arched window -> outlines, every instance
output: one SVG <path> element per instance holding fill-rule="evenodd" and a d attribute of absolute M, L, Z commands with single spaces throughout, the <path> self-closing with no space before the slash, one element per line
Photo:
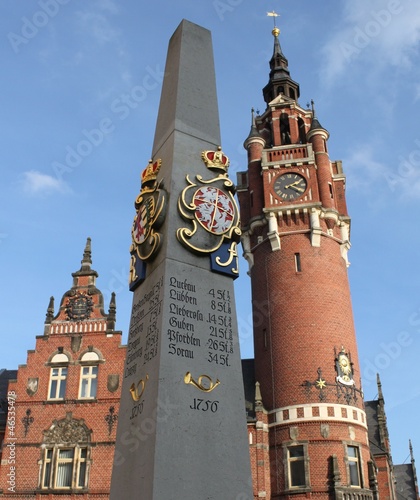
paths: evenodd
<path fill-rule="evenodd" d="M 40 488 L 43 490 L 60 490 L 64 491 L 81 490 L 87 489 L 89 472 L 91 459 L 90 458 L 91 453 L 90 438 L 91 431 L 87 427 L 82 420 L 72 418 L 71 412 L 68 412 L 65 418 L 58 421 L 54 421 L 51 427 L 46 431 L 44 431 L 44 440 L 42 446 L 42 456 L 39 463 L 41 471 L 40 478 Z"/>
<path fill-rule="evenodd" d="M 280 124 L 281 140 L 281 144 L 284 145 L 291 144 L 289 117 L 290 116 L 286 113 L 282 113 L 280 116 Z"/>
<path fill-rule="evenodd" d="M 84 353 L 80 360 L 81 366 L 79 392 L 79 399 L 92 399 L 96 398 L 97 389 L 98 365 L 100 360 L 99 356 L 95 351 L 91 351 Z"/>
<path fill-rule="evenodd" d="M 51 366 L 50 373 L 50 377 L 48 395 L 48 400 L 61 400 L 65 399 L 67 378 L 68 372 L 69 357 L 65 353 L 61 352 L 56 354 L 51 358 L 50 362 Z"/>
<path fill-rule="evenodd" d="M 302 144 L 308 143 L 307 142 L 305 125 L 303 120 L 300 116 L 298 119 L 299 138 L 299 142 Z"/>

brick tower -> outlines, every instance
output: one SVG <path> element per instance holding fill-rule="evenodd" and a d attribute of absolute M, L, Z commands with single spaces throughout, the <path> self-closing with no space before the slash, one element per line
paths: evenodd
<path fill-rule="evenodd" d="M 330 160 L 327 144 L 329 134 L 316 117 L 315 109 L 304 109 L 298 104 L 299 86 L 291 77 L 279 40 L 279 29 L 274 27 L 274 51 L 270 63 L 269 81 L 262 91 L 267 108 L 259 116 L 252 115 L 251 131 L 244 144 L 248 154 L 248 170 L 238 174 L 238 193 L 241 211 L 244 254 L 250 269 L 254 324 L 255 378 L 261 391 L 260 397 L 267 417 L 271 487 L 266 484 L 263 490 L 254 482 L 254 495 L 274 498 L 295 497 L 340 498 L 351 493 L 352 498 L 372 498 L 370 486 L 374 481 L 368 445 L 367 431 L 347 271 L 350 226 L 345 197 L 345 179 L 341 162 Z M 256 466 L 269 468 L 261 459 Z"/>
<path fill-rule="evenodd" d="M 0 470 L 0 498 L 78 498 L 108 499 L 121 391 L 121 380 L 126 349 L 121 343 L 122 331 L 115 331 L 116 311 L 115 294 L 111 297 L 109 312 L 105 314 L 103 295 L 96 287 L 97 272 L 91 268 L 91 245 L 88 239 L 79 271 L 73 272 L 73 286 L 63 295 L 58 311 L 54 314 L 54 299 L 50 298 L 43 334 L 36 337 L 36 348 L 28 351 L 27 364 L 19 366 L 16 379 L 9 382 L 7 395 L 9 411 Z"/>

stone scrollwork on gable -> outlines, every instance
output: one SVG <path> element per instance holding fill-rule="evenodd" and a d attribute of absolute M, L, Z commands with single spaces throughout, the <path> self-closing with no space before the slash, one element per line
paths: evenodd
<path fill-rule="evenodd" d="M 76 419 L 72 417 L 72 413 L 68 412 L 65 418 L 60 420 L 55 420 L 50 428 L 44 432 L 44 444 L 53 444 L 74 445 L 78 443 L 86 443 L 90 441 L 91 432 L 85 424 L 83 419 Z"/>

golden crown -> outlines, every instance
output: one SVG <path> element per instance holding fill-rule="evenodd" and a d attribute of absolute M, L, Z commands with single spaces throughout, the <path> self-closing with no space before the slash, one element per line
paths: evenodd
<path fill-rule="evenodd" d="M 147 183 L 151 181 L 155 181 L 157 177 L 159 171 L 161 167 L 161 163 L 162 163 L 161 159 L 157 159 L 154 163 L 153 160 L 149 160 L 149 163 L 145 169 L 142 173 L 141 178 L 141 184 L 142 186 Z"/>
<path fill-rule="evenodd" d="M 216 151 L 202 151 L 202 158 L 207 167 L 212 170 L 218 170 L 222 171 L 226 173 L 228 169 L 229 165 L 229 159 L 222 151 L 220 145 Z"/>

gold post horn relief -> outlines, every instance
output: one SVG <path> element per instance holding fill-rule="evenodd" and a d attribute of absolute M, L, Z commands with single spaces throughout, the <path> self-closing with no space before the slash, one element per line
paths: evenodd
<path fill-rule="evenodd" d="M 135 401 L 139 401 L 143 394 L 145 390 L 147 381 L 148 381 L 149 377 L 150 376 L 146 375 L 145 380 L 141 379 L 136 385 L 136 383 L 132 383 L 129 390 L 130 390 L 131 396 L 134 402 Z"/>
<path fill-rule="evenodd" d="M 217 379 L 214 383 L 210 376 L 203 374 L 198 377 L 197 381 L 194 380 L 191 373 L 187 372 L 184 377 L 185 384 L 190 384 L 198 389 L 203 392 L 209 393 L 213 391 L 221 382 Z"/>

